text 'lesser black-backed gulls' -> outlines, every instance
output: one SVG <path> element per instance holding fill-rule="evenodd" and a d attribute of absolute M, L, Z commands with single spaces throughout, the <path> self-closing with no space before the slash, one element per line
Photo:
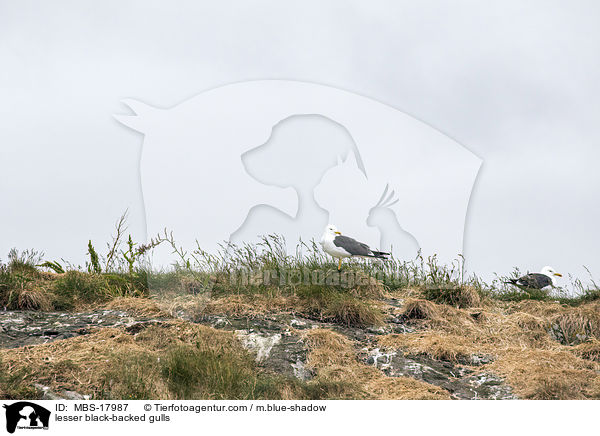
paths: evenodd
<path fill-rule="evenodd" d="M 545 266 L 539 273 L 529 273 L 517 279 L 512 279 L 504 283 L 516 285 L 516 286 L 529 289 L 543 289 L 547 287 L 556 287 L 556 277 L 562 277 L 562 274 L 555 272 L 553 268 L 549 266 Z"/>
<path fill-rule="evenodd" d="M 341 270 L 342 262 L 343 258 L 353 257 L 374 258 L 386 260 L 390 253 L 387 253 L 373 250 L 367 245 L 347 236 L 343 236 L 334 225 L 329 224 L 326 228 L 321 238 L 320 243 L 324 251 L 333 257 L 339 259 L 338 270 Z"/>

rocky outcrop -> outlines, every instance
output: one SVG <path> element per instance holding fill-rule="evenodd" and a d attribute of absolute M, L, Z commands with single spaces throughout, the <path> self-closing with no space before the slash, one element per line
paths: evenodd
<path fill-rule="evenodd" d="M 53 391 L 48 387 L 37 383 L 33 385 L 40 394 L 41 399 L 48 400 L 87 400 L 91 399 L 89 395 L 82 395 L 74 391 L 66 390 L 59 393 Z"/>
<path fill-rule="evenodd" d="M 307 380 L 315 376 L 306 366 L 309 351 L 301 336 L 294 332 L 298 329 L 310 328 L 315 324 L 309 320 L 301 320 L 285 315 L 257 318 L 217 316 L 213 315 L 199 318 L 196 322 L 217 328 L 234 331 L 243 346 L 254 354 L 259 365 L 281 374 L 303 380 Z"/>
<path fill-rule="evenodd" d="M 303 331 L 316 328 L 332 330 L 345 336 L 356 344 L 357 358 L 365 364 L 374 366 L 390 377 L 411 377 L 446 389 L 455 399 L 511 399 L 516 398 L 511 389 L 503 380 L 477 368 L 491 361 L 489 356 L 471 356 L 468 361 L 453 363 L 434 359 L 420 355 L 406 355 L 400 350 L 382 352 L 376 345 L 376 337 L 383 334 L 412 332 L 416 329 L 404 319 L 390 315 L 386 324 L 380 327 L 363 329 L 322 322 L 289 314 L 274 314 L 260 317 L 240 317 L 220 315 L 207 315 L 187 320 L 221 329 L 232 331 L 243 346 L 253 353 L 258 365 L 280 374 L 306 381 L 316 376 L 307 365 L 309 349 L 303 338 Z M 18 311 L 0 312 L 0 348 L 10 348 L 34 345 L 86 334 L 98 327 L 121 327 L 133 334 L 151 325 L 161 322 L 160 318 L 133 316 L 120 310 L 101 310 L 87 313 L 53 313 Z M 36 387 L 45 399 L 81 399 L 77 392 L 52 392 L 42 385 Z"/>
<path fill-rule="evenodd" d="M 257 362 L 261 365 L 280 373 L 297 377 L 303 380 L 309 379 L 315 375 L 305 366 L 309 350 L 301 338 L 301 330 L 320 328 L 329 329 L 342 334 L 357 343 L 357 356 L 367 365 L 373 365 L 390 377 L 408 376 L 435 385 L 447 390 L 454 399 L 517 399 L 510 387 L 500 378 L 484 371 L 477 371 L 471 368 L 491 363 L 492 359 L 484 355 L 474 355 L 459 364 L 433 359 L 426 356 L 405 355 L 402 351 L 384 352 L 371 345 L 376 337 L 383 334 L 412 332 L 415 328 L 396 318 L 383 327 L 362 329 L 346 327 L 288 315 L 281 315 L 265 318 L 254 318 L 215 316 L 207 316 L 195 321 L 215 327 L 234 330 L 244 346 L 256 355 Z"/>
<path fill-rule="evenodd" d="M 500 378 L 492 374 L 481 372 L 477 372 L 472 369 L 445 361 L 437 360 L 421 355 L 405 355 L 402 351 L 382 352 L 377 348 L 373 349 L 365 348 L 362 351 L 362 358 L 365 363 L 375 366 L 391 377 L 408 376 L 443 388 L 450 392 L 453 398 L 458 399 L 517 399 L 510 387 Z M 479 357 L 470 362 L 476 366 L 490 361 Z"/>
<path fill-rule="evenodd" d="M 41 344 L 57 340 L 88 334 L 92 328 L 111 327 L 120 327 L 131 328 L 137 324 L 148 322 L 154 319 L 146 317 L 134 317 L 125 312 L 116 310 L 101 310 L 101 311 L 82 313 L 72 313 L 29 311 L 0 311 L 0 325 L 2 329 L 0 333 L 0 348 L 13 348 Z"/>

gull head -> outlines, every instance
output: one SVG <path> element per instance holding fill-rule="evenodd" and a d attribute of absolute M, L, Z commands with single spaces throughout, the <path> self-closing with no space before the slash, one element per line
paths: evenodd
<path fill-rule="evenodd" d="M 549 266 L 546 266 L 542 268 L 541 273 L 551 278 L 553 284 L 556 284 L 556 277 L 562 277 L 562 274 L 556 272 L 553 268 Z"/>
<path fill-rule="evenodd" d="M 341 234 L 338 230 L 335 225 L 331 224 L 328 224 L 325 229 L 320 241 L 321 245 L 322 245 L 327 241 L 332 241 L 337 235 L 341 235 Z"/>
<path fill-rule="evenodd" d="M 341 232 L 339 232 L 336 226 L 332 224 L 328 224 L 324 232 L 330 235 L 341 235 Z"/>

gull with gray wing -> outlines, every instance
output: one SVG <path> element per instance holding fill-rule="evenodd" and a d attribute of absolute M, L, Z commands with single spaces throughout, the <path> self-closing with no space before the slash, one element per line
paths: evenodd
<path fill-rule="evenodd" d="M 342 258 L 354 257 L 373 258 L 386 260 L 390 253 L 373 250 L 366 244 L 358 241 L 350 237 L 342 235 L 334 225 L 329 224 L 326 228 L 322 236 L 320 243 L 324 251 L 333 257 L 339 259 L 338 270 L 341 270 L 342 262 Z"/>
<path fill-rule="evenodd" d="M 556 277 L 562 277 L 562 274 L 555 272 L 553 268 L 549 266 L 545 266 L 539 273 L 529 273 L 517 279 L 511 279 L 505 283 L 514 285 L 520 288 L 531 289 L 543 289 L 549 287 L 556 287 Z"/>

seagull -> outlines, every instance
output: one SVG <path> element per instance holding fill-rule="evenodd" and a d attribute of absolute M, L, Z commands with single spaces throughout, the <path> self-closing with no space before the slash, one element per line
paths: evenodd
<path fill-rule="evenodd" d="M 348 236 L 343 236 L 333 224 L 329 224 L 326 228 L 321 238 L 320 243 L 324 251 L 333 257 L 339 259 L 338 270 L 341 271 L 342 261 L 343 258 L 353 257 L 374 258 L 387 260 L 388 253 L 377 251 L 370 249 L 368 245 L 360 242 Z"/>
<path fill-rule="evenodd" d="M 558 273 L 550 266 L 546 266 L 538 273 L 530 273 L 517 279 L 511 279 L 504 283 L 516 285 L 516 286 L 531 289 L 542 289 L 549 286 L 554 287 L 556 286 L 556 277 L 562 277 L 562 274 Z"/>

